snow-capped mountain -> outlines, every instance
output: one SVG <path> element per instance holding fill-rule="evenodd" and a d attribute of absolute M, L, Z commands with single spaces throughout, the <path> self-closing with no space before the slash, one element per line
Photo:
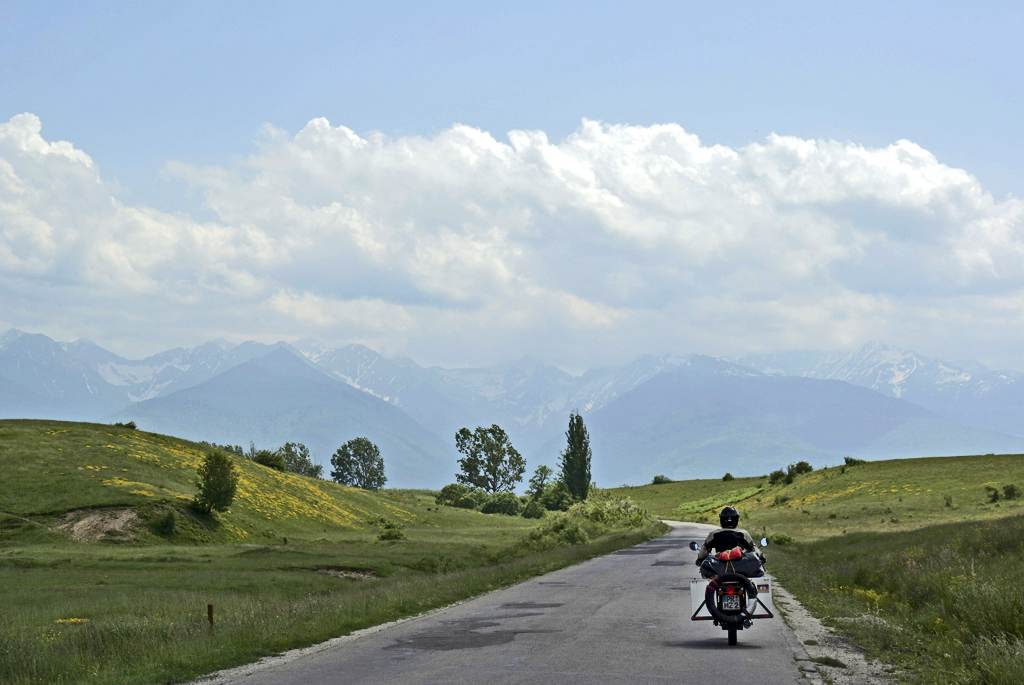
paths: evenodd
<path fill-rule="evenodd" d="M 449 457 L 455 469 L 454 435 L 460 428 L 500 424 L 531 462 L 555 465 L 570 411 L 581 410 L 606 461 L 596 472 L 613 482 L 645 482 L 657 471 L 680 477 L 705 475 L 727 463 L 740 470 L 775 468 L 797 458 L 832 464 L 844 454 L 880 457 L 1024 451 L 1024 374 L 992 371 L 975 362 L 941 362 L 889 346 L 871 343 L 854 352 L 791 352 L 729 360 L 703 356 L 643 355 L 627 365 L 590 369 L 577 377 L 531 357 L 483 368 L 426 368 L 405 357 L 387 358 L 360 344 L 331 348 L 314 340 L 278 344 L 210 342 L 191 349 L 176 348 L 139 360 L 128 360 L 84 339 L 68 344 L 14 330 L 0 336 L 0 417 L 115 421 L 138 419 L 140 427 L 217 442 L 256 440 L 271 448 L 286 440 L 308 441 L 322 450 L 353 436 L 375 434 L 399 462 L 424 458 L 434 470 Z"/>
<path fill-rule="evenodd" d="M 388 359 L 359 344 L 333 349 L 308 338 L 293 345 L 310 360 L 327 370 L 335 377 L 400 407 L 418 421 L 442 437 L 449 438 L 461 427 L 499 423 L 525 448 L 532 449 L 565 430 L 569 413 L 577 409 L 583 412 L 593 411 L 665 370 L 687 362 L 688 357 L 646 355 L 625 366 L 589 370 L 581 376 L 573 376 L 551 365 L 526 357 L 519 360 L 484 368 L 447 369 L 421 366 L 407 358 Z"/>
<path fill-rule="evenodd" d="M 930 359 L 911 351 L 872 342 L 852 352 L 812 351 L 748 355 L 735 360 L 739 364 L 749 366 L 770 375 L 797 376 L 820 379 L 839 380 L 875 390 L 889 396 L 908 400 L 948 418 L 967 424 L 1017 435 L 1024 435 L 1024 374 L 1014 371 L 993 371 L 974 361 L 951 362 Z"/>

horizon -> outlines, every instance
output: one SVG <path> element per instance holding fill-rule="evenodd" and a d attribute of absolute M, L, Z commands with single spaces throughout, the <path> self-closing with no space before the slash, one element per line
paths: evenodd
<path fill-rule="evenodd" d="M 209 340 L 190 347 L 179 345 L 163 349 L 142 357 L 133 358 L 117 355 L 130 362 L 142 362 L 154 356 L 177 350 L 192 352 L 211 344 L 228 350 L 250 342 L 268 347 L 287 345 L 303 356 L 307 356 L 299 347 L 306 342 L 318 344 L 330 351 L 353 347 L 365 349 L 387 360 L 409 360 L 421 368 L 449 370 L 486 369 L 509 365 L 525 361 L 531 361 L 556 368 L 575 378 L 579 378 L 588 372 L 622 367 L 645 357 L 685 359 L 700 356 L 735 364 L 740 362 L 745 356 L 763 356 L 793 354 L 838 354 L 849 355 L 870 347 L 880 347 L 894 350 L 944 364 L 955 365 L 981 365 L 986 371 L 1023 373 L 1020 369 L 989 367 L 973 359 L 938 359 L 921 354 L 915 350 L 902 348 L 880 341 L 868 341 L 854 348 L 812 349 L 792 349 L 738 356 L 718 355 L 705 352 L 665 352 L 647 351 L 630 358 L 611 363 L 584 367 L 577 371 L 555 362 L 527 354 L 498 360 L 486 366 L 448 366 L 423 364 L 411 356 L 402 354 L 389 355 L 368 345 L 355 341 L 332 346 L 314 337 L 308 337 L 295 340 L 278 340 L 271 342 L 250 339 L 234 342 L 221 337 Z M 35 333 L 14 328 L 10 328 L 0 335 L 0 340 L 14 333 L 43 336 L 58 344 L 67 345 L 86 343 L 111 351 L 91 339 L 59 340 L 44 333 Z"/>

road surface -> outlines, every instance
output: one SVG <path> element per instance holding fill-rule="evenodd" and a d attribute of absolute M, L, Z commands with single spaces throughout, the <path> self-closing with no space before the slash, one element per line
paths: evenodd
<path fill-rule="evenodd" d="M 706 622 L 690 621 L 689 578 L 696 576 L 695 553 L 686 547 L 691 539 L 703 539 L 711 526 L 677 523 L 668 535 L 476 598 L 294 660 L 284 660 L 246 671 L 225 672 L 205 682 L 220 685 L 380 685 L 446 683 L 529 684 L 790 683 L 802 681 L 791 647 L 792 639 L 781 618 L 755 621 L 753 628 L 739 632 L 739 645 L 728 647 L 726 632 Z"/>

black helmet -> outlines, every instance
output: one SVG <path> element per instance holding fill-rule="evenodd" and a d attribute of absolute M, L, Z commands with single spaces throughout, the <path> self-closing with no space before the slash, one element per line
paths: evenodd
<path fill-rule="evenodd" d="M 723 528 L 733 529 L 737 527 L 739 519 L 739 513 L 735 507 L 727 506 L 721 510 L 720 514 L 719 514 L 721 526 Z"/>

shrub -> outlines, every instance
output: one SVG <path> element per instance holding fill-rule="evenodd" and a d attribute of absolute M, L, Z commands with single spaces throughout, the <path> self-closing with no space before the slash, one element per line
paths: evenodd
<path fill-rule="evenodd" d="M 230 457 L 221 451 L 213 451 L 207 454 L 203 462 L 197 470 L 198 479 L 195 481 L 198 491 L 194 499 L 194 505 L 201 511 L 209 515 L 213 510 L 225 511 L 233 501 L 237 488 L 239 477 L 238 473 Z"/>
<path fill-rule="evenodd" d="M 548 487 L 540 497 L 539 500 L 541 504 L 546 510 L 553 511 L 566 511 L 575 501 L 565 484 L 560 481 L 558 481 Z"/>
<path fill-rule="evenodd" d="M 998 488 L 990 486 L 985 486 L 986 494 L 990 503 L 998 502 L 1000 498 L 1000 493 Z"/>
<path fill-rule="evenodd" d="M 799 461 L 798 463 L 787 465 L 787 475 L 791 478 L 787 481 L 792 483 L 792 478 L 795 478 L 795 476 L 813 472 L 813 468 L 807 461 Z"/>
<path fill-rule="evenodd" d="M 477 506 L 477 502 L 475 498 L 471 496 L 471 494 L 467 493 L 461 497 L 456 503 L 455 506 L 459 508 L 468 509 L 475 509 Z"/>
<path fill-rule="evenodd" d="M 279 453 L 264 449 L 257 451 L 252 460 L 255 463 L 280 471 L 286 471 L 287 467 L 283 456 Z"/>
<path fill-rule="evenodd" d="M 129 421 L 124 423 L 120 422 L 115 423 L 113 426 L 126 428 L 132 430 L 137 430 L 137 424 L 133 421 Z"/>
<path fill-rule="evenodd" d="M 441 574 L 454 572 L 464 569 L 465 565 L 442 554 L 439 555 L 424 557 L 412 567 L 423 572 Z"/>
<path fill-rule="evenodd" d="M 953 506 L 953 499 L 951 495 L 947 494 L 944 498 L 945 507 L 950 508 L 954 507 Z"/>
<path fill-rule="evenodd" d="M 568 510 L 568 515 L 610 526 L 622 526 L 630 528 L 639 528 L 652 524 L 653 520 L 646 508 L 635 503 L 628 497 L 615 497 L 604 492 L 598 491 L 588 500 L 572 505 Z"/>
<path fill-rule="evenodd" d="M 173 536 L 177 529 L 177 513 L 172 509 L 167 511 L 164 515 L 157 518 L 152 522 L 151 527 L 152 531 L 156 534 L 167 537 Z"/>
<path fill-rule="evenodd" d="M 791 498 L 786 495 L 777 495 L 774 499 L 773 506 L 780 506 L 788 502 Z"/>
<path fill-rule="evenodd" d="M 783 533 L 776 533 L 776 534 L 768 536 L 769 542 L 782 546 L 792 544 L 797 541 L 792 537 Z"/>
<path fill-rule="evenodd" d="M 1019 498 L 1021 494 L 1021 492 L 1016 485 L 1012 484 L 1008 484 L 1003 487 L 1003 498 L 1007 500 L 1011 500 Z"/>
<path fill-rule="evenodd" d="M 769 481 L 770 485 L 777 485 L 786 482 L 787 477 L 787 473 L 781 469 L 774 471 L 769 475 Z"/>
<path fill-rule="evenodd" d="M 523 518 L 532 519 L 539 519 L 544 517 L 545 513 L 544 507 L 536 500 L 530 500 L 526 505 L 522 512 Z"/>
<path fill-rule="evenodd" d="M 564 513 L 559 513 L 545 520 L 543 524 L 529 534 L 528 540 L 542 548 L 562 544 L 574 545 L 587 543 L 592 538 L 585 528 L 585 524 L 577 518 Z"/>
<path fill-rule="evenodd" d="M 456 506 L 459 499 L 470 491 L 471 488 L 460 483 L 455 483 L 444 486 L 435 498 L 435 504 L 451 506 Z"/>
<path fill-rule="evenodd" d="M 862 459 L 858 459 L 847 456 L 843 458 L 846 466 L 853 466 L 867 463 L 867 461 Z"/>
<path fill-rule="evenodd" d="M 522 504 L 519 499 L 514 493 L 508 492 L 499 492 L 491 495 L 485 500 L 481 508 L 481 512 L 489 514 L 500 514 L 510 516 L 518 516 L 522 508 Z"/>
<path fill-rule="evenodd" d="M 730 473 L 727 472 L 723 477 L 722 480 L 725 481 L 730 481 L 734 480 L 734 476 Z"/>
<path fill-rule="evenodd" d="M 665 484 L 673 482 L 671 479 L 666 476 L 662 475 L 656 475 L 652 480 L 652 484 Z"/>
<path fill-rule="evenodd" d="M 398 522 L 390 520 L 385 520 L 381 523 L 378 535 L 378 540 L 387 541 L 405 540 L 404 525 Z"/>

